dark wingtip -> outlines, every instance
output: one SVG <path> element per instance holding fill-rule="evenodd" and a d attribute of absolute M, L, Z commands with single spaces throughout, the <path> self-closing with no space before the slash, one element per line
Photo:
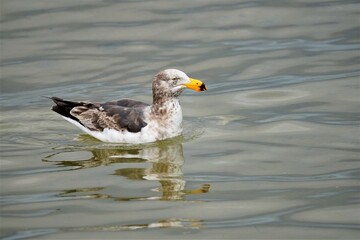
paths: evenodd
<path fill-rule="evenodd" d="M 48 99 L 52 99 L 52 97 L 47 96 L 43 95 L 40 97 Z"/>
<path fill-rule="evenodd" d="M 52 100 L 55 104 L 56 102 L 57 101 L 62 101 L 64 100 L 60 98 L 55 96 L 51 97 L 42 95 L 41 97 Z"/>

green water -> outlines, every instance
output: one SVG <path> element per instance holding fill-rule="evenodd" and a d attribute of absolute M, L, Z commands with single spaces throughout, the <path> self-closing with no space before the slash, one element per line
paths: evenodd
<path fill-rule="evenodd" d="M 355 1 L 201 1 L 42 1 L 6 0 L 1 2 L 1 114 L 0 119 L 1 155 L 1 198 L 0 223 L 2 239 L 283 239 L 358 239 L 360 231 L 359 188 L 360 169 L 359 160 L 360 117 L 359 104 L 359 19 L 360 5 Z M 105 101 L 124 98 L 151 102 L 151 79 L 158 71 L 167 68 L 177 68 L 206 83 L 208 91 L 204 93 L 185 91 L 181 99 L 185 130 L 183 136 L 167 141 L 137 146 L 128 146 L 102 143 L 82 133 L 50 110 L 52 103 L 41 96 L 57 96 L 73 100 Z"/>

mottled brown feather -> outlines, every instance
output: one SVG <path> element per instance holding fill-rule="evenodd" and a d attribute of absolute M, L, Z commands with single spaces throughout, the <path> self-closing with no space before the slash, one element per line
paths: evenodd
<path fill-rule="evenodd" d="M 52 98 L 56 105 L 51 109 L 60 114 L 77 121 L 85 127 L 93 131 L 102 131 L 106 128 L 118 130 L 118 131 L 125 130 L 132 132 L 138 132 L 148 124 L 144 121 L 143 110 L 148 104 L 141 102 L 128 99 L 103 103 L 76 102 L 68 101 L 55 97 Z"/>

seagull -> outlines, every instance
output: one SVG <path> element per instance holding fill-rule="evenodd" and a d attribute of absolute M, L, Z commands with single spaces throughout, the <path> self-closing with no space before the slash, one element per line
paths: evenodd
<path fill-rule="evenodd" d="M 153 142 L 175 137 L 181 135 L 182 131 L 182 110 L 180 105 L 179 98 L 184 89 L 188 88 L 198 92 L 207 90 L 205 85 L 202 81 L 188 77 L 184 72 L 176 69 L 166 69 L 156 74 L 153 79 L 152 84 L 153 101 L 151 105 L 143 102 L 130 99 L 125 99 L 101 103 L 96 103 L 81 101 L 80 102 L 64 100 L 58 97 L 50 97 L 55 104 L 51 109 L 62 116 L 63 118 L 76 126 L 86 133 L 104 142 L 132 144 L 139 144 Z"/>

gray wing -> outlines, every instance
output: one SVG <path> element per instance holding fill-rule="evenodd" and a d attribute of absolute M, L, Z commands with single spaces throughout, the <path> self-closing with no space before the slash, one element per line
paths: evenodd
<path fill-rule="evenodd" d="M 123 99 L 121 100 L 107 102 L 103 104 L 100 105 L 105 106 L 113 106 L 128 107 L 132 108 L 145 107 L 150 105 L 143 102 L 130 99 Z"/>
<path fill-rule="evenodd" d="M 91 104 L 87 103 L 87 105 L 77 106 L 70 110 L 70 114 L 79 120 L 80 123 L 91 130 L 101 131 L 106 128 L 114 129 L 120 131 L 125 129 L 131 132 L 135 133 L 141 131 L 141 129 L 147 125 L 144 119 L 143 109 L 149 105 L 142 102 L 127 99 L 123 99 L 125 100 L 114 101 L 101 104 Z"/>

